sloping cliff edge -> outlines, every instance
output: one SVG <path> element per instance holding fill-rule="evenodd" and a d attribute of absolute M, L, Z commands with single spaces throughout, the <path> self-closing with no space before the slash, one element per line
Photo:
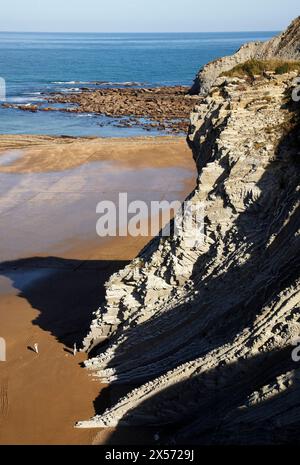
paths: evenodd
<path fill-rule="evenodd" d="M 205 65 L 199 72 L 190 91 L 191 94 L 199 94 L 206 95 L 215 81 L 222 73 L 230 70 L 234 67 L 251 59 L 264 60 L 270 59 L 287 60 L 300 60 L 300 16 L 291 23 L 286 31 L 266 42 L 253 42 L 243 45 L 234 55 L 223 57 Z"/>
<path fill-rule="evenodd" d="M 90 333 L 84 342 L 87 351 L 93 346 L 96 354 L 86 364 L 95 376 L 106 382 L 127 386 L 127 393 L 101 415 L 78 423 L 78 427 L 117 427 L 121 425 L 143 425 L 156 427 L 162 442 L 209 444 L 260 444 L 297 442 L 300 425 L 300 370 L 292 355 L 294 342 L 300 335 L 300 279 L 299 146 L 299 104 L 292 102 L 291 97 L 295 73 L 278 76 L 261 77 L 250 83 L 242 79 L 228 79 L 212 88 L 209 95 L 193 110 L 188 138 L 199 173 L 196 187 L 189 199 L 194 205 L 205 210 L 205 235 L 203 244 L 190 249 L 182 238 L 154 239 L 128 267 L 111 277 L 106 287 L 106 303 L 95 313 Z"/>

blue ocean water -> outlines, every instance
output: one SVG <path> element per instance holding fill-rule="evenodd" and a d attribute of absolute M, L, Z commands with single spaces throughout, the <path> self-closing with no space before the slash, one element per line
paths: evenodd
<path fill-rule="evenodd" d="M 259 40 L 266 41 L 277 32 L 194 33 L 113 34 L 90 33 L 16 33 L 0 32 L 0 76 L 6 80 L 7 102 L 24 103 L 32 103 L 42 100 L 42 93 L 79 91 L 79 87 L 94 87 L 95 81 L 101 81 L 103 86 L 118 85 L 133 83 L 137 85 L 191 85 L 194 77 L 201 66 L 218 57 L 231 54 L 246 42 Z M 11 109 L 0 108 L 0 134 L 38 134 L 82 136 L 131 136 L 143 133 L 141 128 L 118 128 L 109 117 L 90 115 L 72 115 L 60 112 L 46 112 L 34 113 Z"/>

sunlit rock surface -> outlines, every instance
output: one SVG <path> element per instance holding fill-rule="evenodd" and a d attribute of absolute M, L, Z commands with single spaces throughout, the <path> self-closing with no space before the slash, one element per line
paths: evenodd
<path fill-rule="evenodd" d="M 216 80 L 222 73 L 230 70 L 237 65 L 252 59 L 265 60 L 269 59 L 288 60 L 300 60 L 300 16 L 291 23 L 288 29 L 281 34 L 266 42 L 253 42 L 243 45 L 234 55 L 223 57 L 207 64 L 201 69 L 197 75 L 190 93 L 195 94 L 201 94 L 206 95 Z"/>
<path fill-rule="evenodd" d="M 134 386 L 128 393 L 100 416 L 79 423 L 78 427 L 115 427 L 119 425 L 155 425 L 165 441 L 199 443 L 283 443 L 297 440 L 300 424 L 299 365 L 292 358 L 293 342 L 300 336 L 299 235 L 300 218 L 299 211 L 299 129 L 297 105 L 290 102 L 295 74 L 291 74 L 258 79 L 252 84 L 240 79 L 228 79 L 212 88 L 210 94 L 193 110 L 188 138 L 199 173 L 196 188 L 189 200 L 205 210 L 205 239 L 199 247 L 189 249 L 181 238 L 154 239 L 142 252 L 138 258 L 122 271 L 112 276 L 107 284 L 106 301 L 95 315 L 90 332 L 84 342 L 86 351 L 94 347 L 94 356 L 86 364 L 103 382 Z"/>

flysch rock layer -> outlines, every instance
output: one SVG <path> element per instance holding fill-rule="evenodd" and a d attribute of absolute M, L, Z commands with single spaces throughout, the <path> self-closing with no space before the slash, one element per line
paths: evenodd
<path fill-rule="evenodd" d="M 206 95 L 215 81 L 222 73 L 230 70 L 234 67 L 251 59 L 265 60 L 268 59 L 300 60 L 300 17 L 297 17 L 291 24 L 286 31 L 270 40 L 266 42 L 253 42 L 243 45 L 234 55 L 223 57 L 207 64 L 199 72 L 195 79 L 194 84 L 190 92 L 192 94 L 199 94 Z"/>
<path fill-rule="evenodd" d="M 106 302 L 96 313 L 89 333 L 84 342 L 86 351 L 93 347 L 96 353 L 85 365 L 104 382 L 135 387 L 102 414 L 78 423 L 78 427 L 115 427 L 119 425 L 155 425 L 162 435 L 175 442 L 218 443 L 257 443 L 288 442 L 297 439 L 300 425 L 300 367 L 292 358 L 293 344 L 300 335 L 300 285 L 299 143 L 299 129 L 296 110 L 290 104 L 295 74 L 256 79 L 253 83 L 232 78 L 215 85 L 208 96 L 193 110 L 188 138 L 199 172 L 197 186 L 189 199 L 197 207 L 205 210 L 204 242 L 190 249 L 182 237 L 155 238 L 131 264 L 122 271 L 112 276 L 106 286 Z"/>

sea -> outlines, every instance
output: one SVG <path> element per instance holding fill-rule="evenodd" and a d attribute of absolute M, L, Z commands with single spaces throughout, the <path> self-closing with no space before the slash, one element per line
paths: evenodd
<path fill-rule="evenodd" d="M 30 33 L 0 32 L 0 82 L 6 81 L 6 102 L 20 104 L 33 104 L 37 102 L 43 102 L 44 94 L 55 92 L 80 92 L 82 87 L 88 88 L 115 87 L 135 87 L 182 85 L 191 86 L 198 70 L 209 61 L 233 53 L 243 44 L 250 41 L 266 41 L 278 33 L 274 31 L 270 32 L 194 33 L 126 33 Z M 33 112 L 0 107 L 0 134 L 33 134 L 79 136 L 122 137 L 145 135 L 145 130 L 139 127 L 125 128 L 120 126 L 118 119 L 100 115 L 86 114 L 71 114 L 64 112 Z"/>

